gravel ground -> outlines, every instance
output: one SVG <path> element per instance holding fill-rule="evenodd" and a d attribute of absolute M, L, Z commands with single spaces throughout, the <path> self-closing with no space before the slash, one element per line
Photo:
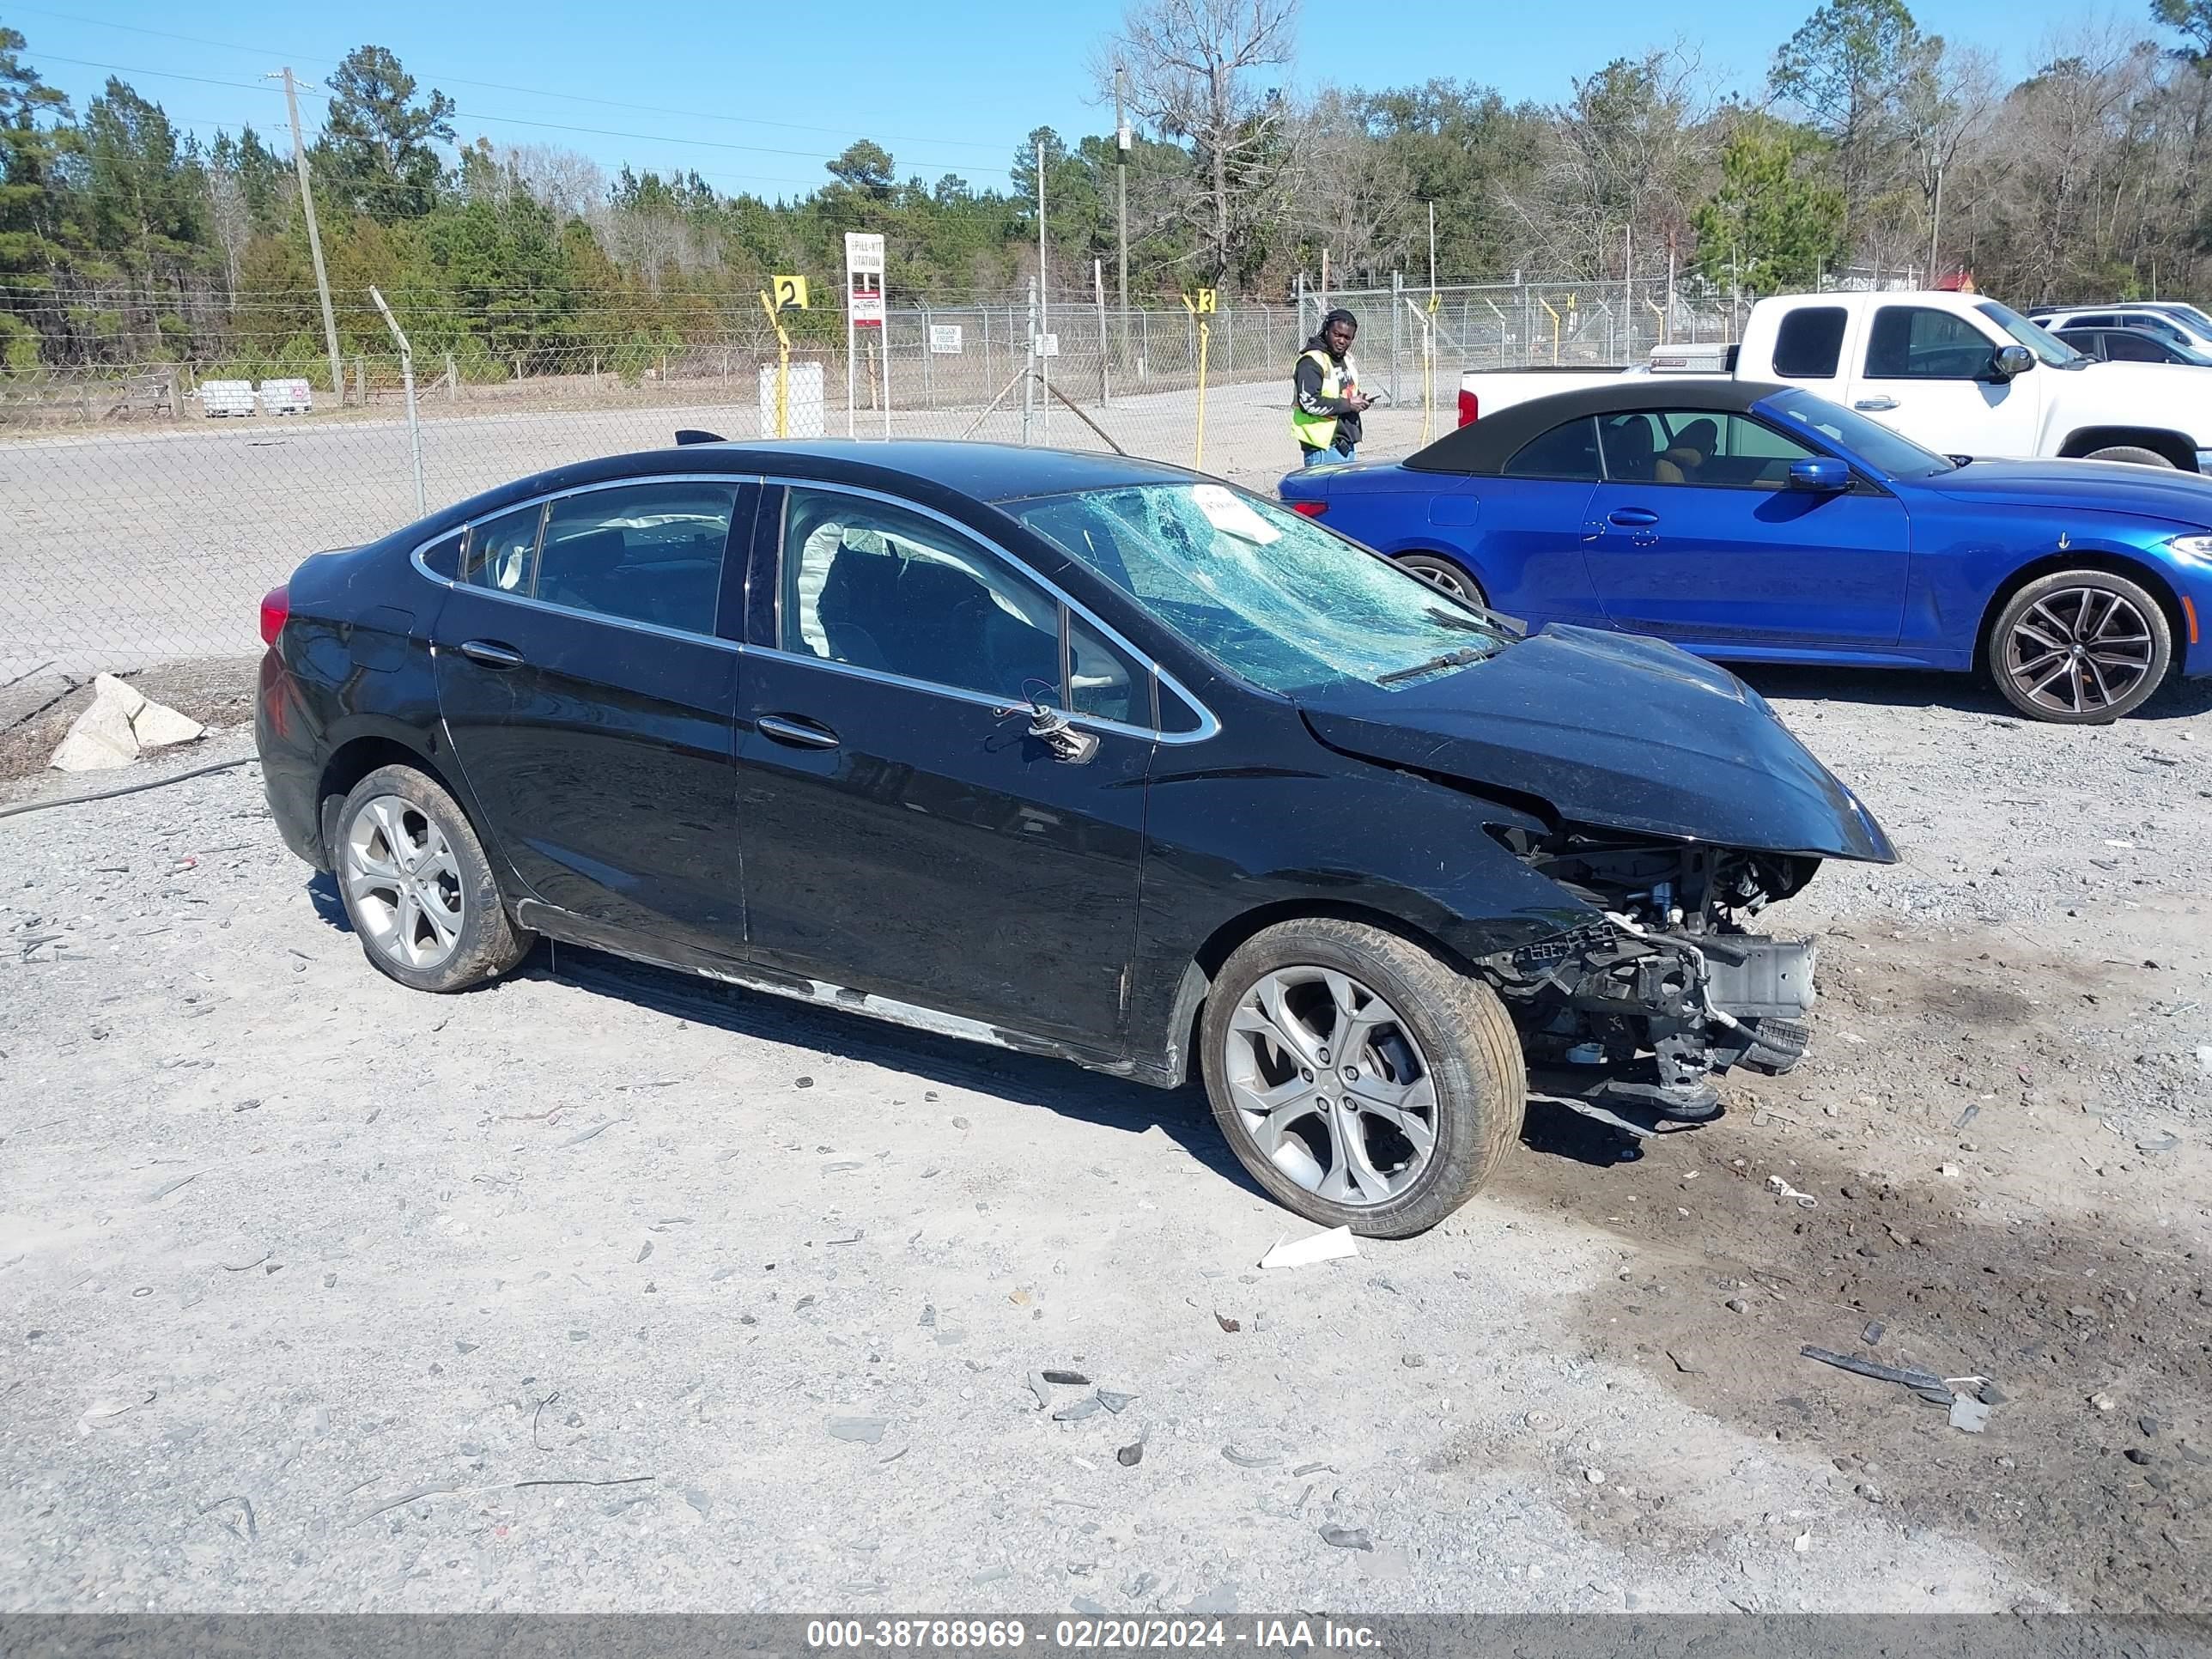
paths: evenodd
<path fill-rule="evenodd" d="M 1500 1179 L 1443 1229 L 1316 1269 L 1256 1272 L 1269 1244 L 1310 1231 L 1265 1201 L 1228 1159 L 1198 1093 L 1168 1094 L 564 951 L 479 994 L 433 1000 L 370 972 L 324 884 L 277 845 L 251 767 L 135 796 L 0 821 L 0 1608 L 28 1609 L 1705 1609 L 2203 1608 L 2212 1313 L 2203 1290 L 2212 1112 L 2212 707 L 2191 691 L 2116 729 L 2031 728 L 1961 681 L 1771 672 L 1757 684 L 1893 830 L 1907 861 L 1885 871 L 1833 865 L 1770 921 L 1821 939 L 1823 995 L 1811 1057 L 1791 1078 L 1738 1083 L 1720 1123 L 1624 1150 L 1583 1120 L 1541 1106 Z M 1804 1343 L 1996 1383 L 1987 1431 L 1963 1434 L 1908 1392 L 1802 1358 Z M 234 731 L 162 768 L 250 753 Z M 42 778 L 0 785 L 0 799 L 71 787 Z"/>

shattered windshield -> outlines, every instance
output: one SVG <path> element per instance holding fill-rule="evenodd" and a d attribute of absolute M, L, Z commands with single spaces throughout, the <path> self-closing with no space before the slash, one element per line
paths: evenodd
<path fill-rule="evenodd" d="M 1389 688 L 1407 686 L 1482 659 L 1513 641 L 1507 629 L 1387 562 L 1275 505 L 1225 485 L 1199 483 L 1133 486 L 1003 503 L 1008 512 L 1133 598 L 1185 641 L 1226 670 L 1267 690 L 1287 695 L 1350 681 Z"/>

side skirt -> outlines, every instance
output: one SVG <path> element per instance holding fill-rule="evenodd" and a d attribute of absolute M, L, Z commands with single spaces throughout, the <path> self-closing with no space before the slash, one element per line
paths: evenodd
<path fill-rule="evenodd" d="M 1080 1048 L 1011 1028 L 775 969 L 653 943 L 656 950 L 641 950 L 640 937 L 535 900 L 526 898 L 515 906 L 517 921 L 521 927 L 555 939 L 748 990 L 854 1013 L 935 1035 L 1068 1062 L 1164 1089 L 1179 1085 L 1172 1056 L 1139 1059 Z"/>

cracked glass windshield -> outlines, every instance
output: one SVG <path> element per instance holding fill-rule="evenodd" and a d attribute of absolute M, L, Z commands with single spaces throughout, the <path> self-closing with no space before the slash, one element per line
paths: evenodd
<path fill-rule="evenodd" d="M 1224 669 L 1267 690 L 1288 695 L 1348 682 L 1400 688 L 1479 660 L 1510 644 L 1516 635 L 1406 573 L 1281 507 L 1218 483 L 1143 485 L 1004 503 L 1007 511 L 1142 604 L 1159 621 Z"/>

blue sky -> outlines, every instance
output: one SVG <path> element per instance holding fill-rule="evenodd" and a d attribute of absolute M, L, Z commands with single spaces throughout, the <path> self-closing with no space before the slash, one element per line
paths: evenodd
<path fill-rule="evenodd" d="M 272 137 L 283 125 L 283 99 L 261 76 L 287 63 L 310 78 L 365 40 L 392 47 L 412 72 L 455 97 L 459 138 L 553 144 L 583 151 L 607 167 L 695 167 L 720 189 L 776 197 L 802 193 L 823 181 L 822 161 L 857 137 L 872 137 L 892 151 L 902 175 L 957 173 L 976 185 L 1004 185 L 1011 152 L 1033 126 L 1048 123 L 1071 135 L 1110 128 L 1111 114 L 1093 105 L 1085 62 L 1119 16 L 1118 7 L 980 0 L 939 8 L 868 0 L 778 7 L 761 0 L 611 7 L 602 0 L 385 0 L 375 7 L 300 6 L 295 0 L 227 0 L 188 9 L 150 0 L 63 0 L 35 6 L 0 0 L 0 19 L 29 37 L 29 59 L 80 107 L 114 71 L 202 135 L 251 122 Z M 1579 0 L 1560 6 L 1473 6 L 1465 0 L 1401 0 L 1388 8 L 1309 0 L 1291 82 L 1382 86 L 1449 75 L 1495 84 L 1510 97 L 1554 100 L 1603 58 L 1684 39 L 1723 86 L 1754 88 L 1773 47 L 1811 11 L 1815 0 L 1743 0 L 1724 8 Z M 1921 0 L 1913 9 L 1923 28 L 1997 50 L 2006 71 L 2025 73 L 2051 33 L 2084 13 L 2057 0 Z M 2101 14 L 2148 35 L 2147 5 Z M 320 106 L 310 98 L 301 113 L 312 129 Z"/>

